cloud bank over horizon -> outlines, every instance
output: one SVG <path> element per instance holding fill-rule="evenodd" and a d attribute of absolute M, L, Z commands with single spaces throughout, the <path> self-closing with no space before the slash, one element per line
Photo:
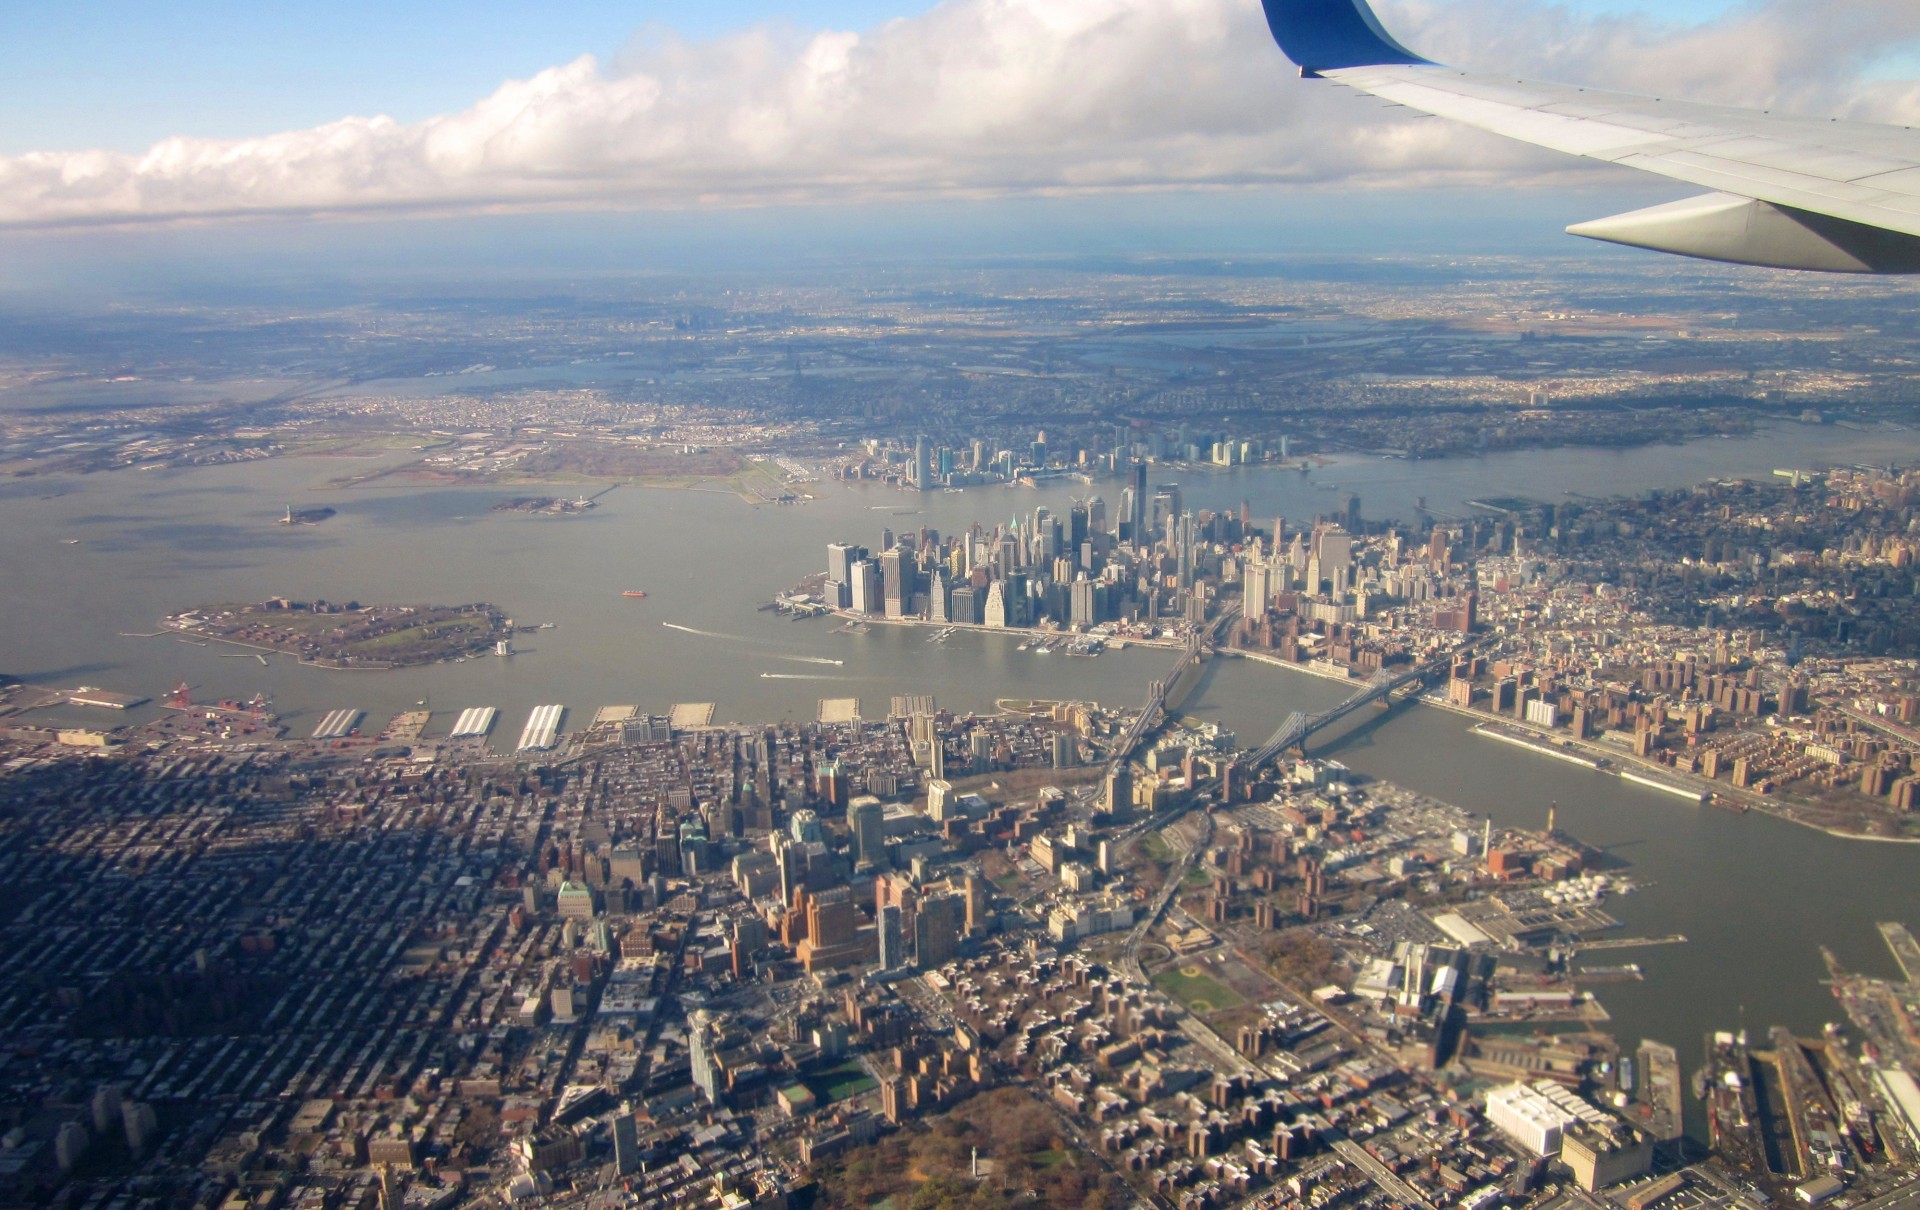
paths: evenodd
<path fill-rule="evenodd" d="M 711 42 L 657 41 L 602 62 L 588 56 L 506 84 L 468 109 L 409 124 L 356 116 L 308 129 L 237 141 L 170 137 L 143 153 L 39 152 L 0 159 L 0 225 L 58 226 L 289 214 L 434 214 L 551 208 L 691 209 L 1066 192 L 1352 183 L 1355 187 L 1534 183 L 1588 170 L 1569 160 L 1394 109 L 1330 85 L 1301 82 L 1273 45 L 1254 0 L 948 0 L 929 12 L 856 34 L 762 27 Z M 1382 14 L 1402 40 L 1443 61 L 1618 89 L 1904 124 L 1920 121 L 1920 80 L 1870 80 L 1867 73 L 1920 33 L 1920 14 L 1908 0 L 1853 0 L 1833 6 L 1762 0 L 1695 28 L 1586 16 L 1528 0 L 1402 0 Z"/>

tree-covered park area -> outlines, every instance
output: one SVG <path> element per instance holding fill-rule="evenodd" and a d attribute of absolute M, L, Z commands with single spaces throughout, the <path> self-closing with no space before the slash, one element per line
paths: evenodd
<path fill-rule="evenodd" d="M 1005 1088 L 978 1095 L 945 1115 L 911 1125 L 872 1144 L 848 1152 L 818 1172 L 821 1206 L 913 1210 L 1007 1210 L 1036 1204 L 1068 1210 L 1115 1210 L 1135 1200 L 1123 1182 L 1075 1144 L 1054 1112 L 1020 1088 Z M 980 1176 L 972 1175 L 975 1148 L 980 1156 Z"/>

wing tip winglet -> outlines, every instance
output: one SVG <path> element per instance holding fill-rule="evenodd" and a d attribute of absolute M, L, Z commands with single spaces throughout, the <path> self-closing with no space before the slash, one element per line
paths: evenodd
<path fill-rule="evenodd" d="M 1429 62 L 1398 43 L 1383 27 L 1365 0 L 1263 0 L 1270 30 L 1283 52 L 1309 76 L 1326 70 L 1381 65 L 1420 65 Z"/>

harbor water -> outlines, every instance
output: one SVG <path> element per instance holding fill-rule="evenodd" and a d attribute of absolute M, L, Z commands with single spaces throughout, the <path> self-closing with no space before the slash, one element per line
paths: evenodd
<path fill-rule="evenodd" d="M 447 735 L 463 710 L 498 707 L 495 745 L 509 744 L 536 705 L 565 703 L 569 727 L 616 703 L 664 714 L 674 703 L 714 702 L 714 721 L 812 720 L 820 698 L 858 698 L 867 717 L 883 717 L 892 694 L 928 693 L 952 711 L 985 711 L 1003 697 L 1135 702 L 1173 660 L 1169 651 L 1134 649 L 1089 659 L 1019 650 L 1015 637 L 876 625 L 854 634 L 832 619 L 789 621 L 759 607 L 823 564 L 830 540 L 879 546 L 883 529 L 959 531 L 1099 492 L 1117 508 L 1120 484 L 1069 482 L 924 495 L 821 481 L 805 505 L 750 507 L 728 493 L 618 488 L 577 518 L 491 511 L 523 489 L 394 485 L 334 491 L 331 481 L 369 469 L 361 459 L 293 458 L 206 469 L 26 478 L 0 483 L 0 564 L 19 571 L 0 578 L 0 672 L 55 687 L 88 685 L 155 698 L 185 680 L 199 701 L 268 692 L 297 735 L 334 709 L 363 709 L 372 727 L 423 700 L 435 711 L 428 735 Z M 1897 975 L 1872 925 L 1883 918 L 1920 923 L 1920 849 L 1829 838 L 1759 814 L 1735 815 L 1469 733 L 1470 719 L 1418 705 L 1363 719 L 1323 750 L 1364 774 L 1392 780 L 1515 826 L 1540 827 L 1553 801 L 1562 827 L 1630 864 L 1645 890 L 1608 905 L 1634 936 L 1687 935 L 1689 943 L 1623 953 L 1647 978 L 1598 988 L 1624 1042 L 1657 1037 L 1696 1063 L 1706 1029 L 1780 1024 L 1811 1031 L 1840 1014 L 1823 986 L 1822 944 L 1861 971 Z M 1468 515 L 1470 500 L 1491 494 L 1547 501 L 1682 486 L 1717 476 L 1765 476 L 1778 467 L 1920 459 L 1920 434 L 1790 425 L 1754 437 L 1624 451 L 1535 451 L 1440 463 L 1348 457 L 1308 474 L 1268 468 L 1153 473 L 1154 483 L 1178 480 L 1192 508 L 1250 508 L 1257 522 L 1301 524 L 1359 494 L 1364 516 L 1410 518 L 1419 497 L 1437 514 Z M 153 634 L 161 617 L 198 605 L 275 597 L 375 602 L 495 603 L 532 632 L 515 635 L 516 654 L 396 671 L 328 671 Z M 1183 709 L 1258 742 L 1291 710 L 1325 708 L 1346 694 L 1341 685 L 1244 660 L 1213 664 Z M 69 707 L 44 719 L 94 727 L 151 716 L 151 704 L 126 714 Z M 276 525 L 289 506 L 337 510 L 318 525 Z"/>

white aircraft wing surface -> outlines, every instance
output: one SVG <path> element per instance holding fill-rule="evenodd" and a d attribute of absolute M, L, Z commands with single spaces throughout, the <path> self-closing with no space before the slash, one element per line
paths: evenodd
<path fill-rule="evenodd" d="M 1387 36 L 1363 0 L 1264 0 L 1269 23 L 1280 46 L 1308 77 L 1335 81 L 1394 103 L 1554 150 L 1648 171 L 1713 190 L 1707 195 L 1568 228 L 1574 234 L 1695 257 L 1785 268 L 1874 273 L 1920 273 L 1920 133 L 1906 127 L 1800 117 L 1459 71 L 1424 60 Z"/>

